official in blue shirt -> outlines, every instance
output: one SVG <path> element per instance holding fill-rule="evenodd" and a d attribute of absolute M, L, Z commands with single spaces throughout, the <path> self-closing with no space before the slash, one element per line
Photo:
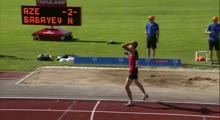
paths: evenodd
<path fill-rule="evenodd" d="M 209 53 L 210 60 L 210 64 L 213 64 L 213 49 L 214 47 L 216 51 L 216 55 L 218 59 L 218 65 L 220 62 L 220 49 L 219 51 L 220 45 L 220 24 L 218 24 L 218 18 L 219 17 L 216 16 L 212 17 L 212 19 L 213 23 L 208 25 L 209 26 L 205 29 L 205 33 L 209 35 L 208 37 Z"/>
<path fill-rule="evenodd" d="M 155 21 L 154 22 L 155 18 L 154 16 L 150 16 L 148 17 L 149 21 L 146 25 L 145 30 L 145 35 L 147 36 L 146 40 L 147 38 L 147 46 L 146 44 L 147 48 L 148 58 L 151 58 L 151 52 L 153 55 L 152 54 L 153 58 L 155 58 L 156 52 L 157 44 L 159 41 L 159 26 Z"/>

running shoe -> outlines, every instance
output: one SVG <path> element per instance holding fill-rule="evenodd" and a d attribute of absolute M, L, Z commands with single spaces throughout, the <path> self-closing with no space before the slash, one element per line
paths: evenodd
<path fill-rule="evenodd" d="M 145 100 L 150 97 L 149 96 L 148 94 L 144 94 L 144 98 L 143 96 L 142 100 Z"/>
<path fill-rule="evenodd" d="M 130 107 L 134 105 L 132 101 L 130 101 L 125 105 L 128 107 Z"/>

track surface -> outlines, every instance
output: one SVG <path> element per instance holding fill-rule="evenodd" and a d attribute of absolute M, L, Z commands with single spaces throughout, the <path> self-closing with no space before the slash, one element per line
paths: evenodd
<path fill-rule="evenodd" d="M 13 80 L 20 79 L 24 77 L 30 73 L 28 72 L 13 72 L 9 71 L 11 72 L 7 71 L 0 71 L 0 80 Z"/>
<path fill-rule="evenodd" d="M 136 102 L 135 106 L 129 107 L 125 107 L 126 102 L 120 101 L 93 101 L 89 100 L 85 101 L 81 100 L 59 100 L 51 99 L 53 100 L 45 99 L 40 99 L 36 100 L 32 99 L 0 99 L 0 119 L 3 120 L 143 120 L 147 119 L 152 120 L 218 120 L 220 119 L 219 115 L 220 113 L 218 105 L 201 105 L 181 103 L 152 102 Z"/>
<path fill-rule="evenodd" d="M 220 112 L 219 105 L 213 104 L 203 104 L 181 103 L 159 102 L 145 102 L 143 101 L 135 102 L 135 106 L 131 107 L 125 107 L 126 101 L 89 100 L 61 99 L 39 99 L 39 96 L 38 99 L 16 99 L 4 98 L 0 99 L 0 120 L 220 120 Z M 29 73 L 23 72 L 0 72 L 0 80 L 17 80 L 27 75 Z"/>

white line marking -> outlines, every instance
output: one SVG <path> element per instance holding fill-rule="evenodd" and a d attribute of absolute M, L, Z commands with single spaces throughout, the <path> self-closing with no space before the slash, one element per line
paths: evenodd
<path fill-rule="evenodd" d="M 142 115 L 154 115 L 169 116 L 174 116 L 189 117 L 204 117 L 204 115 L 194 115 L 190 114 L 192 115 L 188 114 L 179 114 L 165 113 L 151 113 L 137 112 L 127 112 L 113 111 L 95 111 L 98 113 L 107 113 L 122 114 L 127 114 Z M 207 116 L 209 115 L 205 116 L 205 117 L 214 118 L 220 118 L 220 116 Z"/>
<path fill-rule="evenodd" d="M 14 84 L 16 85 L 20 83 L 33 74 L 41 69 L 42 68 L 38 68 L 38 69 L 32 72 L 20 80 L 16 83 Z"/>
<path fill-rule="evenodd" d="M 9 97 L 5 96 L 7 97 L 0 97 L 0 99 L 28 99 L 41 100 L 45 99 L 54 100 L 68 100 L 83 101 L 81 100 L 86 101 L 109 101 L 124 102 L 128 100 L 126 99 L 93 99 L 87 98 L 89 99 L 85 98 L 74 98 L 70 97 L 72 98 L 65 97 L 61 98 L 63 97 Z M 164 99 L 150 99 L 145 101 L 141 100 L 133 100 L 136 102 L 140 102 L 155 103 L 159 102 L 170 103 L 184 104 L 188 104 L 203 105 L 220 105 L 219 103 L 209 102 L 198 102 L 186 101 L 188 100 L 184 101 L 180 101 L 176 99 L 172 99 L 176 101 L 174 101 L 167 99 L 168 100 Z"/>
<path fill-rule="evenodd" d="M 100 104 L 100 100 L 99 102 L 98 100 L 92 111 L 91 115 L 90 120 L 93 120 L 95 111 L 99 104 Z"/>
<path fill-rule="evenodd" d="M 176 70 L 183 72 L 187 71 L 202 72 L 219 72 L 219 69 L 206 70 L 194 69 L 180 68 L 182 67 L 178 68 L 167 67 L 157 68 L 152 67 L 154 68 L 145 67 L 141 67 L 138 69 L 142 70 L 146 70 L 159 71 L 178 71 Z M 73 67 L 67 66 L 44 66 L 39 68 L 60 68 L 75 69 L 95 69 L 110 70 L 128 70 L 128 68 L 118 67 L 83 67 L 71 66 Z"/>
<path fill-rule="evenodd" d="M 204 118 L 202 117 L 211 118 L 220 118 L 220 116 L 208 115 L 207 116 L 201 115 L 184 114 L 180 114 L 164 113 L 154 113 L 138 112 L 128 112 L 112 111 L 99 111 L 83 110 L 68 110 L 68 112 L 84 113 L 89 113 L 93 112 L 94 114 L 94 112 L 99 113 L 116 114 L 126 114 L 141 115 L 155 115 L 168 116 L 172 116 L 187 117 L 195 117 Z M 20 111 L 35 112 L 64 112 L 67 110 L 53 110 L 49 109 L 51 110 L 47 109 L 0 109 L 0 111 Z M 98 106 L 99 103 L 97 102 L 96 106 Z M 90 120 L 93 120 L 92 116 Z M 94 108 L 93 110 L 95 110 Z"/>
<path fill-rule="evenodd" d="M 77 101 L 73 101 L 73 102 L 64 112 L 58 119 L 58 120 L 62 120 L 62 119 L 66 114 L 66 113 L 70 111 L 73 106 L 76 102 Z"/>

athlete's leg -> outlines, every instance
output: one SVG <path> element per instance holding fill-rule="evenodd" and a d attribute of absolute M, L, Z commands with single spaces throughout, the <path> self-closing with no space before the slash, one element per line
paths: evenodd
<path fill-rule="evenodd" d="M 125 85 L 125 89 L 127 93 L 128 97 L 130 101 L 133 101 L 132 94 L 130 88 L 130 86 L 133 80 L 132 80 L 128 78 L 127 77 Z"/>
<path fill-rule="evenodd" d="M 144 94 L 146 94 L 145 90 L 143 86 L 139 81 L 137 78 L 135 81 L 134 79 L 135 83 L 142 92 Z"/>
<path fill-rule="evenodd" d="M 144 96 L 142 99 L 144 100 L 149 97 L 148 94 L 147 95 L 143 86 L 139 81 L 137 78 L 135 81 L 135 83 L 142 92 Z"/>

